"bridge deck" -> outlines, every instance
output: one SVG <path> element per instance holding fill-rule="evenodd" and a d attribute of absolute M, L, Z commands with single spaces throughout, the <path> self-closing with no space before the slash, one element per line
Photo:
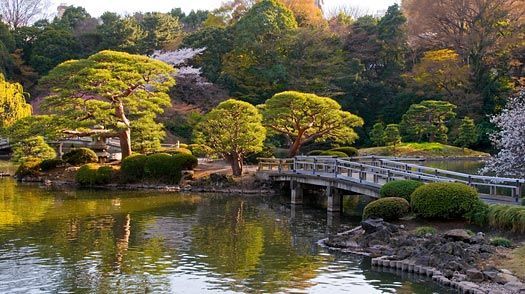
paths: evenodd
<path fill-rule="evenodd" d="M 427 182 L 461 182 L 477 188 L 481 198 L 490 203 L 517 204 L 522 194 L 525 180 L 512 178 L 493 177 L 465 174 L 401 162 L 397 159 L 374 157 L 360 157 L 343 159 L 330 157 L 296 157 L 292 159 L 260 159 L 258 172 L 269 176 L 278 181 L 299 180 L 303 183 L 321 186 L 337 186 L 341 189 L 374 197 L 378 197 L 378 192 L 381 186 L 390 181 L 401 179 L 412 179 Z"/>

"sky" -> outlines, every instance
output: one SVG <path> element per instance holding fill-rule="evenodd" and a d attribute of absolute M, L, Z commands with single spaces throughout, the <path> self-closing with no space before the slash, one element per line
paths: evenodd
<path fill-rule="evenodd" d="M 117 12 L 121 14 L 130 14 L 138 11 L 142 12 L 153 11 L 167 12 L 174 8 L 179 7 L 187 12 L 194 10 L 211 10 L 220 6 L 223 0 L 52 0 L 54 10 L 59 4 L 64 3 L 67 5 L 82 6 L 93 16 L 100 16 L 103 12 L 108 11 Z M 325 4 L 325 10 L 330 11 L 335 8 L 341 6 L 358 6 L 370 11 L 374 12 L 385 9 L 390 5 L 396 2 L 396 0 L 324 0 Z"/>

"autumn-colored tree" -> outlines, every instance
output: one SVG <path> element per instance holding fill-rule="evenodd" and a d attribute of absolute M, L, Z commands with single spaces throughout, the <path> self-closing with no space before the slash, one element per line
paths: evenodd
<path fill-rule="evenodd" d="M 231 165 L 233 173 L 236 177 L 242 175 L 244 157 L 249 153 L 261 151 L 266 137 L 266 130 L 262 124 L 262 117 L 257 108 L 246 102 L 230 99 L 221 103 L 210 112 L 203 117 L 200 123 L 196 127 L 194 136 L 198 144 L 203 144 L 210 147 L 217 153 L 222 155 Z"/>
<path fill-rule="evenodd" d="M 17 83 L 11 83 L 5 80 L 4 76 L 0 72 L 0 129 L 4 129 L 11 126 L 17 121 L 23 118 L 31 115 L 32 111 L 31 105 L 27 103 L 24 95 L 24 91 L 21 85 Z"/>
<path fill-rule="evenodd" d="M 173 77 L 175 70 L 168 64 L 147 57 L 112 51 L 102 51 L 85 59 L 69 61 L 59 65 L 41 80 L 42 84 L 51 93 L 43 102 L 42 109 L 47 113 L 67 118 L 70 124 L 63 126 L 67 129 L 66 133 L 76 136 L 118 137 L 120 141 L 123 159 L 131 154 L 131 133 L 132 125 L 141 122 L 148 118 L 154 119 L 156 115 L 162 113 L 165 107 L 170 106 L 170 99 L 167 92 L 175 83 Z M 96 126 L 103 126 L 103 129 L 92 129 Z"/>
<path fill-rule="evenodd" d="M 315 0 L 278 0 L 281 2 L 289 9 L 294 13 L 296 19 L 299 26 L 312 27 L 322 27 L 327 25 L 327 21 L 324 19 L 323 12 L 317 4 Z"/>
<path fill-rule="evenodd" d="M 314 94 L 303 93 L 292 91 L 279 93 L 275 95 L 260 106 L 264 119 L 264 124 L 271 132 L 285 136 L 290 146 L 289 153 L 291 157 L 297 155 L 301 147 L 305 144 L 317 141 L 321 141 L 332 140 L 340 143 L 351 144 L 359 137 L 353 128 L 363 126 L 363 120 L 359 117 L 349 112 L 341 110 L 341 106 L 333 99 L 326 97 L 320 97 Z"/>
<path fill-rule="evenodd" d="M 458 111 L 462 114 L 474 115 L 481 112 L 482 104 L 477 93 L 471 93 L 470 73 L 468 67 L 454 50 L 446 49 L 441 49 L 425 52 L 419 63 L 415 65 L 408 77 L 420 88 L 426 91 L 443 95 L 444 99 L 458 106 Z"/>

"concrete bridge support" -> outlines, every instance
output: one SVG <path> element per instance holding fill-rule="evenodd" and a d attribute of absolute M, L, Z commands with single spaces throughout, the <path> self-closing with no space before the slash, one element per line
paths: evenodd
<path fill-rule="evenodd" d="M 296 182 L 298 181 L 292 180 L 290 184 L 291 192 L 291 204 L 294 205 L 302 205 L 303 203 L 303 199 L 304 189 L 301 183 Z"/>
<path fill-rule="evenodd" d="M 328 212 L 340 212 L 342 208 L 342 196 L 339 189 L 333 187 L 333 186 L 329 185 L 326 189 L 327 203 L 327 208 Z"/>

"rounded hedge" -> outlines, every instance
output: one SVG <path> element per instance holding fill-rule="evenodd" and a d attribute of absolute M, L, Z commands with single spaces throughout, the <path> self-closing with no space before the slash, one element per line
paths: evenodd
<path fill-rule="evenodd" d="M 313 150 L 307 153 L 308 156 L 318 156 L 322 154 L 322 153 L 326 151 L 320 150 Z"/>
<path fill-rule="evenodd" d="M 424 184 L 421 182 L 413 180 L 397 180 L 389 182 L 382 186 L 379 193 L 381 198 L 392 197 L 400 197 L 410 201 L 410 197 L 413 192 L 418 188 Z"/>
<path fill-rule="evenodd" d="M 191 150 L 192 154 L 197 157 L 207 157 L 213 154 L 213 150 L 209 147 L 205 145 L 199 144 L 192 144 L 188 146 L 189 150 Z"/>
<path fill-rule="evenodd" d="M 172 154 L 170 155 L 185 154 L 192 155 L 192 151 L 186 148 L 181 147 L 179 148 L 173 148 L 167 149 L 163 152 L 165 153 Z"/>
<path fill-rule="evenodd" d="M 145 175 L 148 180 L 160 182 L 167 184 L 175 184 L 179 182 L 181 178 L 181 166 L 179 161 L 176 157 L 166 153 L 156 153 L 148 156 L 145 163 L 144 169 Z"/>
<path fill-rule="evenodd" d="M 32 159 L 24 162 L 18 167 L 15 173 L 15 177 L 20 178 L 28 177 L 33 176 L 39 176 L 40 174 L 40 168 L 41 160 L 37 159 Z"/>
<path fill-rule="evenodd" d="M 104 185 L 110 183 L 112 178 L 113 172 L 113 168 L 106 166 L 100 167 L 96 164 L 86 164 L 80 168 L 77 172 L 76 177 L 76 181 L 79 185 L 84 186 Z"/>
<path fill-rule="evenodd" d="M 187 154 L 177 154 L 173 156 L 182 170 L 191 170 L 195 169 L 198 165 L 198 160 L 195 156 Z"/>
<path fill-rule="evenodd" d="M 63 155 L 62 159 L 66 162 L 72 165 L 79 165 L 98 162 L 98 157 L 94 151 L 88 148 L 77 148 L 79 149 L 74 149 Z"/>
<path fill-rule="evenodd" d="M 145 166 L 147 159 L 147 155 L 137 154 L 129 156 L 122 160 L 121 165 L 121 179 L 123 182 L 132 183 L 139 182 L 143 180 L 145 175 Z"/>
<path fill-rule="evenodd" d="M 337 148 L 334 148 L 329 151 L 333 151 L 341 152 L 345 153 L 348 157 L 350 157 L 358 156 L 358 149 L 357 149 L 353 147 L 341 147 Z"/>
<path fill-rule="evenodd" d="M 348 155 L 346 153 L 338 151 L 326 150 L 328 151 L 324 151 L 319 154 L 321 156 L 325 156 L 342 157 L 348 157 Z"/>
<path fill-rule="evenodd" d="M 40 164 L 40 169 L 45 172 L 48 171 L 50 171 L 66 164 L 66 163 L 64 160 L 57 158 L 53 159 L 51 159 L 43 160 Z"/>
<path fill-rule="evenodd" d="M 447 219 L 464 217 L 466 213 L 470 211 L 479 201 L 477 189 L 461 183 L 432 183 L 421 186 L 415 190 L 411 196 L 411 204 L 413 209 L 419 216 L 427 218 L 438 218 Z"/>
<path fill-rule="evenodd" d="M 410 211 L 410 205 L 406 199 L 402 198 L 394 197 L 389 198 L 382 198 L 372 202 L 367 205 L 364 209 L 363 215 L 363 219 L 376 218 L 381 218 L 385 220 L 396 220 L 407 215 Z"/>

